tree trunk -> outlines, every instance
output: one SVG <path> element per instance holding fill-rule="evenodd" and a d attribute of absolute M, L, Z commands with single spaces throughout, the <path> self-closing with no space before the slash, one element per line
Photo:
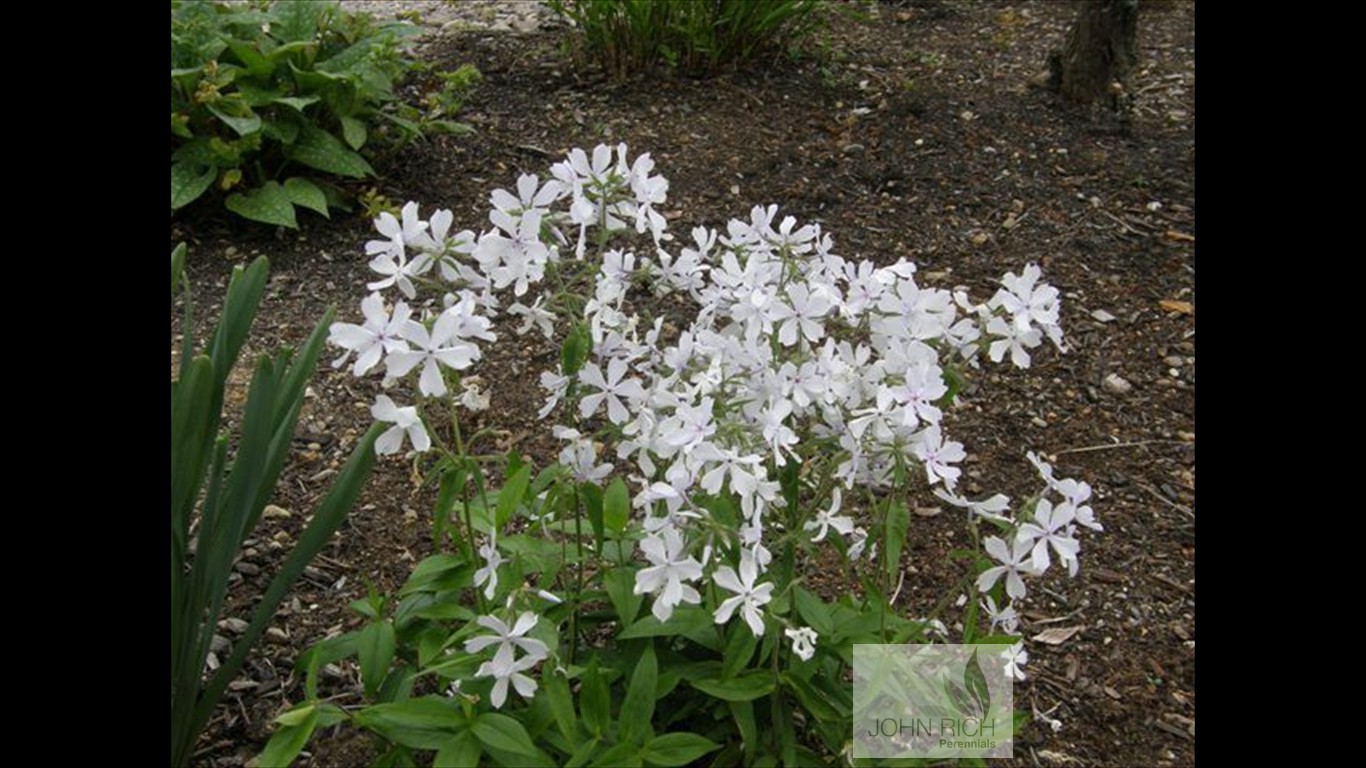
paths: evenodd
<path fill-rule="evenodd" d="M 1049 85 L 1074 103 L 1089 104 L 1105 97 L 1116 111 L 1126 110 L 1131 92 L 1131 77 L 1137 61 L 1136 48 L 1136 35 L 1138 0 L 1085 0 L 1069 32 L 1064 50 L 1051 54 Z"/>

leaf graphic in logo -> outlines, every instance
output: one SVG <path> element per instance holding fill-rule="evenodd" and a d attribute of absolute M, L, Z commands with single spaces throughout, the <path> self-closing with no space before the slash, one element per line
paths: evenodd
<path fill-rule="evenodd" d="M 986 677 L 978 658 L 978 653 L 975 649 L 964 669 L 963 676 L 963 684 L 979 708 L 980 715 L 984 718 L 990 710 L 991 698 Z"/>
<path fill-rule="evenodd" d="M 943 688 L 947 697 L 953 704 L 955 709 L 959 715 L 970 715 L 975 712 L 974 708 L 975 704 L 967 689 L 950 679 L 946 678 L 943 683 Z"/>

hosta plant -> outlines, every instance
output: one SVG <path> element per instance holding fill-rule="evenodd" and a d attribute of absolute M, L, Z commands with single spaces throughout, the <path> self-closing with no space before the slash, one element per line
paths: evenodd
<path fill-rule="evenodd" d="M 229 3 L 200 0 L 173 0 L 171 7 L 171 207 L 172 213 L 207 195 L 221 196 L 228 209 L 246 218 L 275 225 L 297 227 L 296 209 L 307 209 L 324 216 L 345 200 L 338 179 L 361 179 L 375 175 L 367 155 L 376 144 L 416 135 L 427 129 L 463 130 L 443 113 L 427 115 L 398 101 L 394 86 L 412 66 L 398 43 L 418 30 L 410 23 L 375 24 L 367 15 L 344 12 L 335 0 Z"/>
<path fill-rule="evenodd" d="M 386 380 L 371 412 L 384 427 L 377 451 L 409 454 L 435 491 L 433 537 L 441 551 L 421 562 L 398 592 L 355 602 L 363 627 L 320 643 L 302 659 L 307 699 L 282 714 L 262 764 L 287 764 L 317 728 L 346 722 L 376 734 L 384 764 L 407 764 L 429 751 L 438 765 L 834 764 L 846 760 L 852 731 L 849 675 L 854 644 L 953 641 L 1007 644 L 1011 674 L 1025 674 L 1017 614 L 1030 582 L 1057 564 L 1077 572 L 1082 528 L 1098 529 L 1085 483 L 1059 477 L 1039 458 L 1040 490 L 1026 499 L 968 499 L 959 485 L 966 449 L 946 433 L 943 419 L 968 371 L 985 363 L 1027 367 L 1046 339 L 1061 348 L 1058 294 L 1030 264 L 985 301 L 920 283 L 914 264 L 846 260 L 823 230 L 761 206 L 719 230 L 697 226 L 680 245 L 659 210 L 669 190 L 648 156 L 605 146 L 573 151 L 544 178 L 527 174 L 490 197 L 489 230 L 457 230 L 449 210 L 423 217 L 416 202 L 375 221 L 380 237 L 365 245 L 375 273 L 357 323 L 336 323 L 329 336 L 353 374 Z M 490 456 L 485 432 L 469 432 L 470 417 L 498 398 L 476 376 L 485 348 L 500 341 L 499 315 L 519 331 L 559 338 L 560 364 L 540 376 L 547 397 L 539 414 L 562 447 L 557 460 L 538 468 L 521 455 Z M 930 494 L 959 509 L 970 546 L 954 554 L 963 564 L 916 564 L 956 570 L 955 585 L 937 602 L 906 609 L 903 592 L 914 500 Z M 320 697 L 318 670 L 354 658 L 361 682 L 354 694 Z M 849 587 L 837 596 L 827 591 L 832 575 Z"/>

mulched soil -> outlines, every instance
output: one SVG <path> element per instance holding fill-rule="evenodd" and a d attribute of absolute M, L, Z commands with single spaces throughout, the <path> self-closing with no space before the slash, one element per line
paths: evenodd
<path fill-rule="evenodd" d="M 426 40 L 422 56 L 444 70 L 472 62 L 485 75 L 461 115 L 478 133 L 429 139 L 381 161 L 378 191 L 395 201 L 452 208 L 461 227 L 479 228 L 491 188 L 512 186 L 519 172 L 541 173 L 570 148 L 626 141 L 633 154 L 649 151 L 670 183 L 671 228 L 684 235 L 697 222 L 717 226 L 759 204 L 778 203 L 786 214 L 821 223 L 846 257 L 916 261 L 929 282 L 989 296 L 1001 275 L 1034 260 L 1064 295 L 1063 316 L 1070 352 L 1042 351 L 1028 372 L 989 366 L 978 372 L 946 428 L 969 449 L 967 492 L 1027 495 L 1038 483 L 1023 451 L 1051 456 L 1060 474 L 1090 480 L 1105 533 L 1084 538 L 1081 574 L 1051 578 L 1032 593 L 1024 629 L 1030 637 L 1050 628 L 1079 628 L 1059 644 L 1031 643 L 1028 680 L 1015 688 L 1019 707 L 1060 722 L 1058 730 L 1037 719 L 1016 741 L 1016 763 L 1031 765 L 1189 765 L 1195 762 L 1195 372 L 1194 3 L 1145 2 L 1138 33 L 1141 60 L 1133 123 L 1125 127 L 1101 110 L 1078 110 L 1029 85 L 1071 22 L 1072 4 L 1045 2 L 978 3 L 931 1 L 842 6 L 822 54 L 704 81 L 663 76 L 616 84 L 573 68 L 561 52 L 561 32 L 447 32 Z M 293 661 L 306 646 L 359 623 L 345 606 L 373 585 L 382 590 L 401 584 L 412 565 L 430 552 L 429 494 L 415 485 L 410 463 L 383 461 L 333 546 L 311 566 L 213 719 L 196 758 L 201 765 L 239 766 L 263 747 L 274 716 L 303 696 Z M 308 221 L 301 232 L 275 231 L 225 217 L 211 206 L 171 222 L 171 243 L 188 241 L 202 337 L 234 267 L 264 253 L 273 261 L 270 288 L 244 358 L 303 340 L 328 306 L 355 321 L 369 276 L 363 251 L 371 225 L 357 216 Z M 368 422 L 375 387 L 323 364 L 315 378 L 278 499 L 240 561 L 228 614 L 245 616 Z M 536 375 L 555 364 L 557 350 L 542 340 L 506 334 L 478 368 L 495 399 L 478 426 L 495 429 L 494 447 L 553 461 L 555 442 L 534 416 L 542 397 Z M 901 607 L 912 616 L 927 609 L 953 578 L 943 554 L 964 536 L 948 513 L 914 520 Z M 367 764 L 375 754 L 362 736 L 323 734 L 301 763 L 324 766 Z M 354 669 L 329 682 L 338 693 L 354 690 Z M 172 337 L 178 343 L 178 310 L 172 310 Z"/>

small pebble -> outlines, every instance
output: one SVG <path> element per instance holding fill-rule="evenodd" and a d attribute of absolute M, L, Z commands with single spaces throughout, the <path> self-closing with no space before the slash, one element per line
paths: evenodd
<path fill-rule="evenodd" d="M 246 631 L 249 627 L 249 623 L 242 619 L 234 617 L 229 617 L 219 622 L 219 627 L 235 634 L 240 634 Z"/>
<path fill-rule="evenodd" d="M 1129 393 L 1132 389 L 1132 384 L 1122 377 L 1117 374 L 1112 373 L 1103 378 L 1102 385 L 1105 390 L 1113 394 L 1124 395 Z"/>

